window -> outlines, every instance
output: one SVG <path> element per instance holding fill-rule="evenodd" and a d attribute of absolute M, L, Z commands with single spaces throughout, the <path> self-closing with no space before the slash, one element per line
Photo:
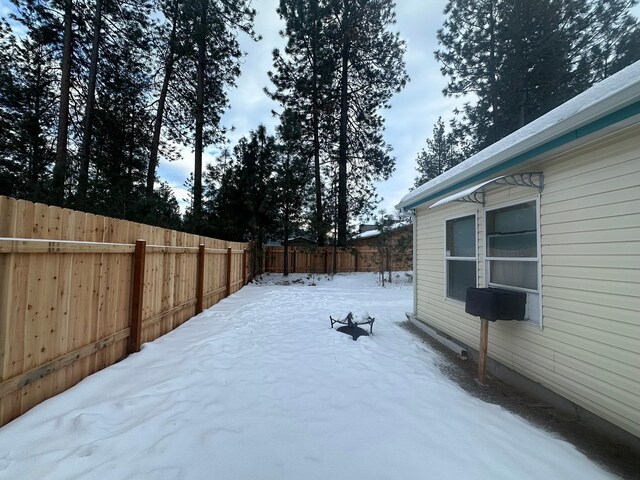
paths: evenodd
<path fill-rule="evenodd" d="M 488 281 L 490 285 L 512 287 L 527 291 L 538 292 L 539 249 L 538 244 L 537 209 L 536 200 L 486 211 L 486 256 L 488 271 Z"/>
<path fill-rule="evenodd" d="M 476 263 L 477 259 L 476 236 L 476 215 L 472 215 L 446 221 L 446 249 L 445 253 L 446 273 L 446 296 L 461 301 L 465 301 L 467 287 L 477 287 L 477 270 Z"/>

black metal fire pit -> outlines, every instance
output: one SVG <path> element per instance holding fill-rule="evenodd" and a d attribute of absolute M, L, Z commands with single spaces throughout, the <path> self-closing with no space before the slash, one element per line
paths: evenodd
<path fill-rule="evenodd" d="M 331 329 L 336 322 L 345 326 L 337 328 L 337 331 L 353 336 L 352 337 L 355 342 L 359 336 L 367 336 L 372 333 L 372 329 L 375 319 L 367 315 L 366 318 L 358 320 L 354 320 L 353 315 L 350 311 L 344 319 L 334 319 L 330 315 Z M 369 334 L 365 329 L 359 327 L 359 325 L 370 325 L 370 330 Z"/>

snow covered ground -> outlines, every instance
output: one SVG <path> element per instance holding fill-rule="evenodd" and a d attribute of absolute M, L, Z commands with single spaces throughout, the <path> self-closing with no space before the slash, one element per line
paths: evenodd
<path fill-rule="evenodd" d="M 473 398 L 440 373 L 438 355 L 400 326 L 412 304 L 412 287 L 407 283 L 378 287 L 375 274 L 351 274 L 317 278 L 315 287 L 302 275 L 291 276 L 284 286 L 280 275 L 269 275 L 262 283 L 248 286 L 167 335 L 144 346 L 141 352 L 88 378 L 69 391 L 47 401 L 0 430 L 0 479 L 137 479 L 141 480 L 230 479 L 492 479 L 596 479 L 612 477 L 571 446 L 532 426 L 498 406 Z M 351 310 L 357 315 L 365 311 L 376 318 L 373 336 L 359 338 L 357 342 L 329 327 L 328 315 L 344 315 Z"/>

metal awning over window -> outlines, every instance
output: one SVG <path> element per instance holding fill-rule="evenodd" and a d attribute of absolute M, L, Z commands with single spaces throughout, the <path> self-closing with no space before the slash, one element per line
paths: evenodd
<path fill-rule="evenodd" d="M 535 188 L 542 192 L 544 184 L 544 175 L 540 172 L 529 172 L 525 173 L 519 173 L 501 176 L 493 179 L 473 186 L 435 202 L 430 208 L 454 201 L 472 203 L 485 204 L 485 195 L 487 190 L 494 185 L 501 186 L 505 185 Z"/>

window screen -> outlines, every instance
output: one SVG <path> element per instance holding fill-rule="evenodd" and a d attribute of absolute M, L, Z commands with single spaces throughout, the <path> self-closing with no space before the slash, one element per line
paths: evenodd
<path fill-rule="evenodd" d="M 492 284 L 517 287 L 532 290 L 538 290 L 538 277 L 537 212 L 535 200 L 511 206 L 487 211 L 486 215 L 487 257 L 489 269 L 489 282 Z"/>
<path fill-rule="evenodd" d="M 476 246 L 476 219 L 474 215 L 446 221 L 446 250 L 445 254 L 447 275 L 447 297 L 465 301 L 467 287 L 477 287 Z"/>

